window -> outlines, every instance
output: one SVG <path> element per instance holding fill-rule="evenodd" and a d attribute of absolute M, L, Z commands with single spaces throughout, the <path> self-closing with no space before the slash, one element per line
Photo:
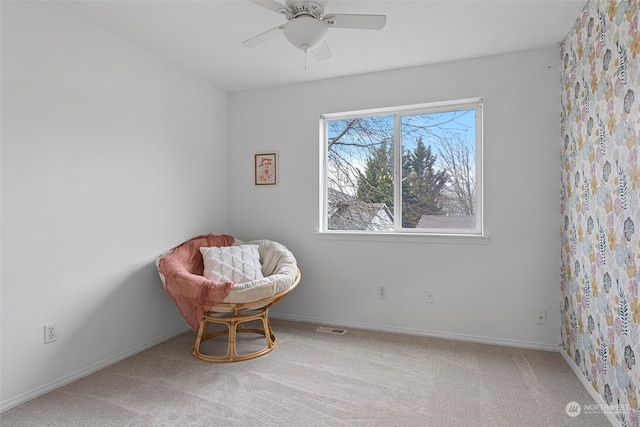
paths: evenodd
<path fill-rule="evenodd" d="M 482 235 L 482 99 L 467 100 L 323 115 L 321 119 L 321 205 L 320 232 L 339 233 L 384 233 L 456 235 Z"/>

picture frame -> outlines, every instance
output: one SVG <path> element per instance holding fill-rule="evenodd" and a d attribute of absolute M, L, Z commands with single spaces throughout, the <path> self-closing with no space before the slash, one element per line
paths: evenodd
<path fill-rule="evenodd" d="M 277 152 L 269 152 L 267 153 L 256 153 L 254 156 L 254 182 L 255 186 L 277 186 L 278 176 Z"/>

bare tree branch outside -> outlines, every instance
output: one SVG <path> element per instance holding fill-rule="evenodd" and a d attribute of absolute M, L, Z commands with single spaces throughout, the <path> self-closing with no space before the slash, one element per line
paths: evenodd
<path fill-rule="evenodd" d="M 327 197 L 328 230 L 392 231 L 396 229 L 475 229 L 476 201 L 476 109 L 461 110 L 401 115 L 378 115 L 327 120 L 326 151 L 328 192 Z M 398 141 L 394 130 L 395 126 L 399 126 Z M 401 200 L 400 206 L 396 206 L 397 200 Z"/>

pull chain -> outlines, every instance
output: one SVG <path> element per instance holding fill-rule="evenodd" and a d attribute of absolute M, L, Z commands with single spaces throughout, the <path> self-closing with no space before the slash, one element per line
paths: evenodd
<path fill-rule="evenodd" d="M 310 46 L 305 44 L 300 47 L 303 51 L 305 56 L 304 59 L 304 65 L 305 71 L 307 68 L 307 55 L 310 49 Z"/>

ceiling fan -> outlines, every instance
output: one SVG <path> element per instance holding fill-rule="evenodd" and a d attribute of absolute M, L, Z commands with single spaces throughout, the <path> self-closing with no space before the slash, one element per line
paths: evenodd
<path fill-rule="evenodd" d="M 247 0 L 253 3 L 283 15 L 287 18 L 287 22 L 242 42 L 245 47 L 254 47 L 281 34 L 295 47 L 302 50 L 306 53 L 310 51 L 318 61 L 330 58 L 331 54 L 325 39 L 329 27 L 339 28 L 380 30 L 386 25 L 386 15 L 356 14 L 325 14 L 323 5 L 327 2 L 322 0 L 313 1 L 295 0 L 286 0 L 284 5 L 274 0 Z"/>

